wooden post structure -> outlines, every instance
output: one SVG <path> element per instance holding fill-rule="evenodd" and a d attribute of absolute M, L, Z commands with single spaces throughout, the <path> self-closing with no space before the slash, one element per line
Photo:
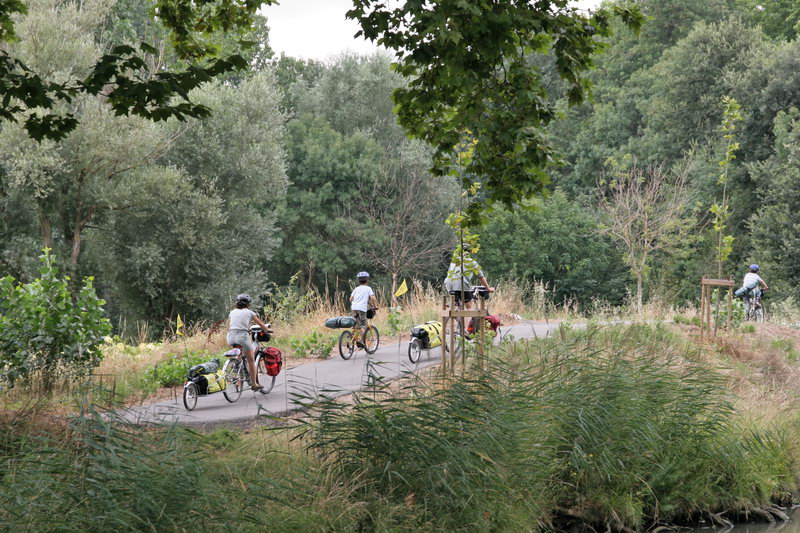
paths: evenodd
<path fill-rule="evenodd" d="M 734 281 L 731 279 L 716 279 L 703 277 L 701 280 L 701 291 L 700 314 L 701 323 L 700 328 L 701 336 L 705 336 L 706 332 L 711 333 L 713 288 L 716 287 L 720 289 L 717 295 L 717 312 L 714 321 L 713 334 L 716 336 L 718 325 L 719 308 L 721 304 L 721 291 L 723 288 L 727 289 L 727 306 L 726 329 L 731 330 L 732 310 L 732 305 Z"/>
<path fill-rule="evenodd" d="M 456 360 L 456 348 L 461 339 L 457 338 L 458 329 L 455 325 L 455 321 L 461 321 L 461 330 L 464 335 L 469 324 L 465 319 L 479 318 L 478 350 L 481 368 L 485 368 L 485 318 L 488 314 L 484 298 L 479 298 L 480 302 L 478 310 L 455 310 L 455 295 L 450 295 L 449 307 L 445 295 L 442 312 L 442 333 L 443 337 L 442 370 L 443 375 L 455 376 Z M 462 352 L 462 374 L 466 369 L 466 357 Z M 447 336 L 448 329 L 452 330 L 449 340 Z"/>

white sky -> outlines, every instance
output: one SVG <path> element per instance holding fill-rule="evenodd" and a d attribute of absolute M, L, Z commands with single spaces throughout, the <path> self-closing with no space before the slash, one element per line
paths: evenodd
<path fill-rule="evenodd" d="M 268 19 L 270 44 L 277 54 L 283 52 L 290 56 L 323 60 L 347 50 L 368 55 L 377 49 L 375 45 L 361 38 L 357 39 L 353 37 L 359 28 L 356 23 L 345 18 L 345 13 L 352 5 L 352 0 L 281 0 L 281 4 L 267 7 L 261 11 Z M 598 6 L 601 0 L 575 0 L 574 4 L 583 9 Z"/>

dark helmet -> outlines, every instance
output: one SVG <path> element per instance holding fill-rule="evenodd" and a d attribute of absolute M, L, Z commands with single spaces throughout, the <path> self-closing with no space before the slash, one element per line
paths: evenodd
<path fill-rule="evenodd" d="M 751 264 L 749 268 L 750 268 L 751 271 L 756 272 L 760 269 L 758 268 L 760 268 L 758 264 Z"/>
<path fill-rule="evenodd" d="M 249 294 L 245 293 L 243 293 L 236 296 L 236 303 L 239 304 L 243 304 L 248 305 L 252 302 L 252 298 Z"/>
<path fill-rule="evenodd" d="M 368 280 L 370 277 L 369 273 L 365 271 L 360 271 L 362 272 L 358 272 L 356 276 L 359 281 L 366 280 Z"/>

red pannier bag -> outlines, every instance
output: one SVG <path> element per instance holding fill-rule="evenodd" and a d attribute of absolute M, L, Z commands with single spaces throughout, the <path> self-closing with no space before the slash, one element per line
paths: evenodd
<path fill-rule="evenodd" d="M 264 352 L 265 354 L 264 359 L 266 367 L 266 373 L 270 376 L 276 376 L 280 373 L 283 363 L 281 351 L 273 347 L 268 347 Z"/>

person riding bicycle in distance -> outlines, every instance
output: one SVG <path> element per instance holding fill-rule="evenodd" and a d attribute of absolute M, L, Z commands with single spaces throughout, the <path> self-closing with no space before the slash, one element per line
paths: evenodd
<path fill-rule="evenodd" d="M 256 312 L 249 309 L 252 299 L 249 294 L 244 293 L 237 296 L 235 307 L 229 314 L 229 330 L 227 336 L 227 341 L 230 346 L 239 345 L 243 351 L 250 376 L 252 390 L 257 391 L 264 387 L 258 383 L 258 375 L 254 360 L 255 344 L 250 335 L 250 330 L 251 322 L 255 322 L 265 332 L 269 332 L 269 326 L 262 321 Z"/>
<path fill-rule="evenodd" d="M 454 251 L 452 259 L 444 283 L 444 287 L 446 291 L 455 296 L 458 301 L 461 301 L 463 291 L 464 309 L 469 310 L 474 309 L 473 296 L 473 292 L 474 286 L 471 281 L 476 277 L 488 292 L 494 292 L 480 266 L 470 253 L 469 245 L 465 243 Z"/>
<path fill-rule="evenodd" d="M 750 293 L 752 291 L 754 296 L 757 298 L 761 296 L 761 290 L 759 289 L 759 285 L 763 286 L 765 291 L 769 288 L 765 281 L 760 276 L 758 273 L 760 269 L 759 264 L 751 264 L 749 267 L 750 271 L 744 275 L 742 287 L 735 292 L 736 296 L 743 296 Z"/>
<path fill-rule="evenodd" d="M 377 302 L 374 291 L 368 284 L 370 276 L 367 271 L 360 271 L 356 276 L 359 284 L 352 292 L 350 298 L 351 306 L 351 310 L 356 320 L 356 327 L 359 332 L 363 332 L 360 336 L 363 340 L 367 327 L 367 311 L 370 309 L 377 309 Z M 363 347 L 363 342 L 356 340 L 358 346 Z"/>

